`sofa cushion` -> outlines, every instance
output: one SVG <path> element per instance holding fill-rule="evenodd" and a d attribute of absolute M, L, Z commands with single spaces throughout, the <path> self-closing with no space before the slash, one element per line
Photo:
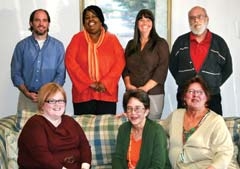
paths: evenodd
<path fill-rule="evenodd" d="M 224 119 L 229 130 L 231 134 L 233 142 L 236 144 L 238 144 L 240 140 L 240 118 L 238 117 L 225 117 Z"/>
<path fill-rule="evenodd" d="M 118 128 L 122 123 L 126 121 L 126 118 L 122 117 L 123 118 L 117 118 L 116 116 L 112 115 L 82 115 L 78 116 L 74 116 L 74 118 L 82 127 L 91 146 L 92 156 L 92 167 L 94 168 L 101 165 L 107 165 L 105 164 L 111 165 L 112 158 L 112 154 L 115 150 L 116 139 L 118 130 Z"/>
<path fill-rule="evenodd" d="M 6 151 L 8 164 L 7 164 L 9 169 L 17 169 L 18 167 L 17 162 L 17 158 L 18 150 L 17 143 L 19 135 L 19 132 L 11 130 L 12 129 L 6 128 L 5 129 L 4 133 L 6 144 Z"/>
<path fill-rule="evenodd" d="M 7 169 L 8 161 L 6 150 L 6 149 L 5 132 L 6 128 L 10 130 L 15 130 L 15 128 L 16 116 L 14 115 L 10 115 L 12 116 L 5 117 L 0 119 L 0 169 Z"/>
<path fill-rule="evenodd" d="M 225 117 L 224 119 L 229 130 L 230 134 L 231 134 L 234 145 L 234 152 L 232 160 L 229 166 L 229 168 L 239 169 L 239 164 L 240 160 L 239 151 L 240 145 L 239 147 L 240 139 L 240 118 L 238 117 Z"/>

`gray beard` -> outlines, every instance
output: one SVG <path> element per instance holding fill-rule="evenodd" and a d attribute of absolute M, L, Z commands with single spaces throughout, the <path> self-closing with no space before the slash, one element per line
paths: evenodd
<path fill-rule="evenodd" d="M 192 26 L 190 26 L 190 28 L 193 34 L 198 35 L 204 34 L 203 33 L 207 28 L 208 24 L 204 24 L 200 29 L 196 29 Z"/>

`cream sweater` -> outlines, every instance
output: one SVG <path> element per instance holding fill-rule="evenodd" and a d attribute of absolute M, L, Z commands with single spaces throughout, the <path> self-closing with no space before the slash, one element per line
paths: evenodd
<path fill-rule="evenodd" d="M 229 131 L 222 116 L 218 115 L 212 111 L 208 113 L 196 131 L 192 134 L 184 145 L 182 140 L 183 126 L 183 120 L 186 109 L 177 109 L 163 122 L 163 126 L 168 133 L 169 137 L 169 157 L 172 165 L 174 169 L 204 169 L 211 165 L 218 169 L 228 169 L 228 167 L 233 155 L 233 144 L 231 136 Z"/>

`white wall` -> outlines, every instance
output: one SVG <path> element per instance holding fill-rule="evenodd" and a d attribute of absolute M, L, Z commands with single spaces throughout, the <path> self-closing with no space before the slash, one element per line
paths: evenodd
<path fill-rule="evenodd" d="M 44 8 L 48 10 L 52 20 L 49 33 L 63 42 L 66 47 L 71 39 L 72 35 L 79 31 L 80 26 L 79 11 L 79 4 L 80 0 L 27 0 L 0 0 L 0 15 L 1 25 L 0 38 L 0 55 L 1 59 L 0 84 L 0 117 L 2 117 L 16 113 L 18 95 L 18 91 L 12 84 L 10 77 L 10 63 L 14 47 L 18 41 L 30 34 L 28 30 L 28 22 L 30 13 L 37 8 Z M 237 51 L 240 47 L 240 15 L 238 11 L 240 4 L 240 0 L 231 0 L 231 4 L 226 0 L 197 0 L 193 1 L 187 0 L 172 0 L 172 32 L 172 43 L 180 35 L 189 31 L 187 16 L 187 12 L 192 6 L 199 5 L 203 6 L 207 9 L 210 20 L 209 26 L 210 30 L 222 36 L 228 43 L 233 59 L 233 70 L 234 72 L 230 79 L 222 86 L 222 97 L 224 116 L 239 116 L 240 111 L 239 110 L 238 101 L 240 97 L 240 89 L 235 86 L 239 86 L 240 80 L 239 67 L 236 66 L 240 64 L 240 58 L 237 54 Z M 165 105 L 163 114 L 163 118 L 167 116 L 172 110 L 176 108 L 176 98 L 175 100 L 176 85 L 171 75 L 169 73 L 166 83 L 166 88 Z M 68 99 L 67 112 L 72 115 L 71 87 L 71 83 L 68 77 L 67 78 L 64 87 L 67 92 Z M 118 108 L 118 112 L 122 112 L 121 103 L 121 98 L 124 91 L 122 80 L 120 83 L 120 88 Z"/>
<path fill-rule="evenodd" d="M 209 24 L 209 29 L 223 37 L 227 42 L 231 52 L 233 61 L 233 73 L 226 83 L 221 87 L 222 93 L 223 116 L 240 116 L 239 102 L 240 98 L 240 89 L 236 87 L 239 86 L 240 80 L 240 66 L 236 66 L 240 64 L 240 58 L 238 55 L 240 47 L 240 15 L 239 11 L 240 1 L 238 0 L 233 0 L 229 1 L 225 0 L 196 0 L 192 1 L 188 0 L 172 0 L 172 26 L 171 33 L 172 45 L 176 38 L 180 35 L 189 31 L 188 20 L 187 14 L 189 10 L 194 6 L 199 5 L 205 7 L 208 13 L 210 19 Z M 173 89 L 176 93 L 176 86 L 174 81 L 171 75 L 169 74 L 166 84 L 166 92 L 165 103 L 164 116 L 166 116 L 176 105 L 175 95 L 173 93 Z"/>
<path fill-rule="evenodd" d="M 0 41 L 1 71 L 0 72 L 0 118 L 12 114 L 16 114 L 18 95 L 19 93 L 17 88 L 13 86 L 10 77 L 10 64 L 13 51 L 15 46 L 18 41 L 22 39 L 31 34 L 32 33 L 28 30 L 29 26 L 29 17 L 32 11 L 38 8 L 42 8 L 47 9 L 49 13 L 51 18 L 50 29 L 49 34 L 57 38 L 63 42 L 66 48 L 72 37 L 80 29 L 79 12 L 79 0 L 0 0 L 0 18 L 1 22 Z M 71 83 L 68 77 L 67 78 L 64 87 L 67 92 L 68 102 L 67 108 L 67 112 L 72 112 L 71 95 Z"/>

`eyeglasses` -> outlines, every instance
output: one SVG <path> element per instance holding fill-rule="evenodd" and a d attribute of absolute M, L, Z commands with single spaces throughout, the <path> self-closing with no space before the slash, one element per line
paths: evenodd
<path fill-rule="evenodd" d="M 129 114 L 133 112 L 134 111 L 136 113 L 141 113 L 143 109 L 144 111 L 145 109 L 146 108 L 139 106 L 135 106 L 137 107 L 127 107 L 126 109 L 126 113 L 130 113 Z"/>
<path fill-rule="evenodd" d="M 195 16 L 189 16 L 189 20 L 191 21 L 195 21 L 196 19 L 201 20 L 202 20 L 207 16 L 205 15 L 199 15 Z"/>
<path fill-rule="evenodd" d="M 186 91 L 188 92 L 186 93 L 193 95 L 203 95 L 204 93 L 205 92 L 201 90 L 197 90 L 191 89 Z"/>
<path fill-rule="evenodd" d="M 65 100 L 61 99 L 57 100 L 53 99 L 48 99 L 50 100 L 46 100 L 45 102 L 51 104 L 56 104 L 56 103 L 60 104 L 64 104 L 67 102 Z"/>

